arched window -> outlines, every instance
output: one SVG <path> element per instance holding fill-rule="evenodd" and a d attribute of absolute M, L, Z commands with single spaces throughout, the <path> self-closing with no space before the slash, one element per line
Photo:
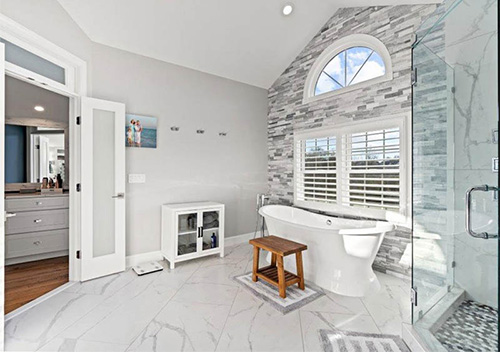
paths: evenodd
<path fill-rule="evenodd" d="M 392 67 L 390 55 L 384 44 L 374 37 L 367 35 L 350 35 L 339 40 L 329 47 L 322 53 L 313 66 L 306 81 L 304 96 L 304 102 L 317 100 L 324 96 L 328 96 L 342 92 L 350 91 L 354 89 L 392 79 Z"/>

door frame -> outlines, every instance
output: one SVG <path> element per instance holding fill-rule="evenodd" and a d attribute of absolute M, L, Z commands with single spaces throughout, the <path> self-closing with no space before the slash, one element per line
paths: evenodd
<path fill-rule="evenodd" d="M 69 171 L 70 175 L 69 190 L 69 281 L 81 281 L 81 263 L 76 254 L 81 248 L 81 194 L 76 191 L 77 184 L 81 183 L 81 170 L 80 129 L 76 122 L 80 112 L 80 103 L 81 97 L 87 96 L 87 63 L 83 60 L 2 14 L 0 14 L 0 37 L 24 49 L 64 68 L 66 73 L 66 84 L 64 85 L 8 62 L 5 66 L 5 74 L 15 78 L 62 95 L 69 98 L 69 132 L 70 164 Z M 3 266 L 6 258 L 1 258 Z M 0 194 L 3 198 L 5 194 Z"/>

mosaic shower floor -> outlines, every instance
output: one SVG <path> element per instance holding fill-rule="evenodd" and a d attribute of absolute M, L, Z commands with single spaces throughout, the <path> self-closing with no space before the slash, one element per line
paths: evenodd
<path fill-rule="evenodd" d="M 442 345 L 450 351 L 498 351 L 498 311 L 491 307 L 470 301 L 464 301 L 448 320 L 442 325 L 435 335 Z"/>

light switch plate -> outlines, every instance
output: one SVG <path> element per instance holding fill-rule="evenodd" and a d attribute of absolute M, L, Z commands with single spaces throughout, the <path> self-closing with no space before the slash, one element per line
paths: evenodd
<path fill-rule="evenodd" d="M 492 170 L 494 173 L 498 173 L 499 171 L 499 158 L 492 158 Z"/>
<path fill-rule="evenodd" d="M 128 182 L 131 183 L 146 183 L 146 175 L 144 174 L 129 174 L 128 177 Z"/>

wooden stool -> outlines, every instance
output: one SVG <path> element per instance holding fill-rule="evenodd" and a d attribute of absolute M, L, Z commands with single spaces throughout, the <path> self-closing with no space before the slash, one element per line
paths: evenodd
<path fill-rule="evenodd" d="M 278 287 L 279 291 L 280 297 L 286 298 L 286 287 L 290 286 L 297 283 L 300 289 L 305 290 L 302 256 L 302 251 L 308 249 L 306 245 L 295 242 L 274 236 L 269 236 L 250 240 L 249 243 L 254 246 L 253 255 L 253 270 L 252 279 L 255 283 L 260 278 L 269 283 Z M 296 275 L 284 270 L 284 257 L 295 253 L 296 259 L 297 273 Z M 260 248 L 271 252 L 271 265 L 263 268 L 259 269 L 259 262 Z"/>

